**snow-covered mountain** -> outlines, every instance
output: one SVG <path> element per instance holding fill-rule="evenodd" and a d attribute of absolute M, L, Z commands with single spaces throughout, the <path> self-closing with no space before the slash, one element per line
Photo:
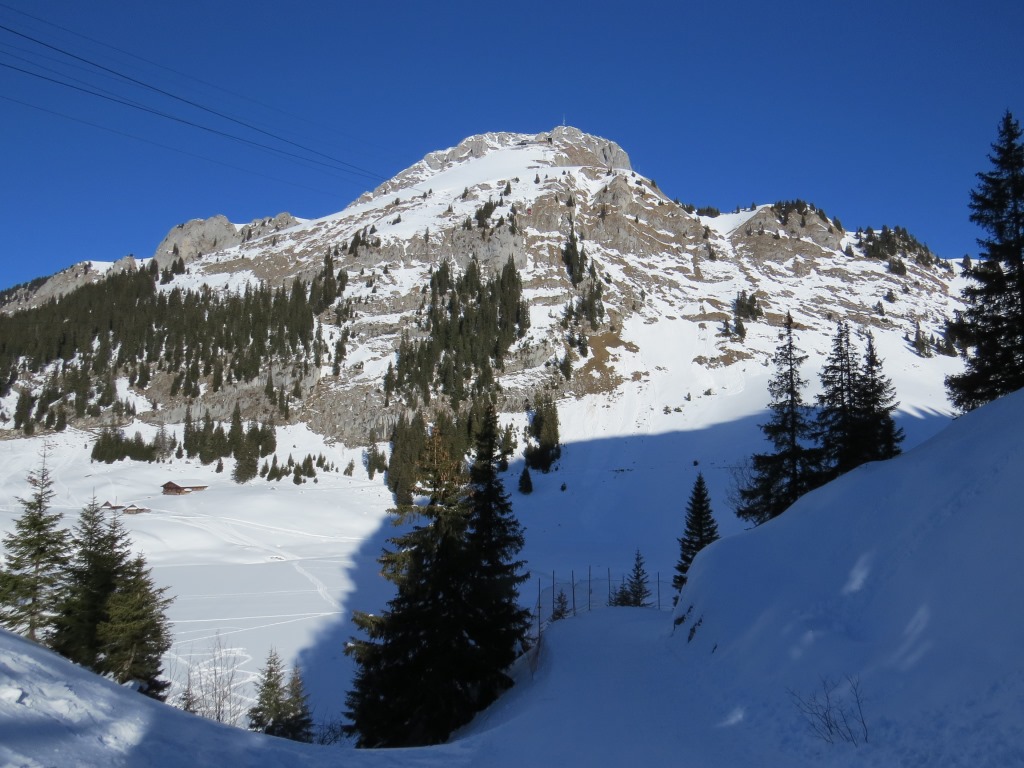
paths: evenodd
<path fill-rule="evenodd" d="M 149 766 L 388 765 L 418 766 L 627 765 L 773 766 L 1018 765 L 1024 762 L 1024 678 L 1016 659 L 1024 639 L 1024 620 L 1014 606 L 1024 586 L 1017 550 L 1024 528 L 1019 509 L 1024 483 L 1018 468 L 1024 452 L 1019 426 L 1024 418 L 1024 395 L 1016 393 L 959 419 L 930 440 L 892 461 L 865 466 L 810 494 L 777 520 L 717 542 L 698 556 L 676 612 L 626 608 L 585 611 L 548 627 L 536 652 L 519 661 L 515 687 L 444 746 L 419 749 L 345 752 L 249 734 L 195 718 L 116 687 L 13 635 L 0 631 L 0 762 L 9 765 Z M 836 683 L 830 698 L 833 714 L 846 713 L 858 743 L 818 738 L 798 703 L 823 702 L 822 679 Z M 603 519 L 609 535 L 631 542 L 638 528 L 628 511 Z M 569 461 L 560 473 L 570 487 L 600 480 L 600 471 Z M 360 512 L 339 502 L 339 515 L 358 516 Z M 250 507 L 253 491 L 245 490 L 241 509 Z"/>
<path fill-rule="evenodd" d="M 292 410 L 292 420 L 307 423 L 317 432 L 353 444 L 387 432 L 405 405 L 392 401 L 386 406 L 381 380 L 404 332 L 416 339 L 423 331 L 422 303 L 432 270 L 445 260 L 464 268 L 474 258 L 486 274 L 495 274 L 511 257 L 519 269 L 530 306 L 531 332 L 516 344 L 499 379 L 509 413 L 542 387 L 573 398 L 596 392 L 615 399 L 633 379 L 656 386 L 667 370 L 689 383 L 664 397 L 670 414 L 657 431 L 671 431 L 689 420 L 686 396 L 732 396 L 768 362 L 782 317 L 791 311 L 811 356 L 824 352 L 836 319 L 849 318 L 857 331 L 873 330 L 907 411 L 946 412 L 941 378 L 959 366 L 954 359 L 918 356 L 906 339 L 941 337 L 945 320 L 961 305 L 954 270 L 906 233 L 847 232 L 837 218 L 802 200 L 767 204 L 718 215 L 670 200 L 653 180 L 634 171 L 625 152 L 616 144 L 567 126 L 535 135 L 495 133 L 471 137 L 451 149 L 433 153 L 333 216 L 304 222 L 286 214 L 236 226 L 220 216 L 174 226 L 152 256 L 163 269 L 180 258 L 188 271 L 160 287 L 237 291 L 258 281 L 277 287 L 318 273 L 328 252 L 350 278 L 343 298 L 352 314 L 342 323 L 328 313 L 321 317 L 321 333 L 330 349 L 346 328 L 348 353 L 337 376 L 326 363 L 301 380 L 302 397 Z M 577 374 L 567 383 L 554 367 L 571 345 L 561 324 L 566 304 L 590 290 L 599 282 L 604 313 L 598 329 L 588 329 L 589 354 L 575 364 Z M 4 311 L 31 306 L 117 270 L 149 265 L 148 258 L 78 265 L 40 284 L 7 293 Z M 181 420 L 184 398 L 170 395 L 173 371 L 157 373 L 141 395 L 162 410 L 142 419 Z M 747 322 L 745 339 L 720 333 L 740 292 L 757 298 L 764 318 Z M 235 402 L 262 388 L 263 380 L 204 394 L 203 407 L 226 420 Z M 575 288 L 561 257 L 572 233 L 585 252 L 587 273 Z M 9 415 L 14 409 L 13 393 L 0 405 Z M 764 398 L 758 393 L 748 412 L 761 408 Z"/>
<path fill-rule="evenodd" d="M 564 732 L 536 720 L 552 700 L 577 713 L 566 727 L 566 750 L 597 732 L 612 733 L 611 715 L 593 712 L 602 681 L 624 683 L 632 669 L 643 679 L 723 680 L 735 689 L 753 685 L 750 703 L 733 705 L 749 728 L 779 684 L 803 691 L 810 675 L 861 675 L 871 697 L 879 690 L 865 663 L 796 673 L 791 681 L 771 676 L 777 657 L 760 657 L 772 686 L 730 677 L 723 658 L 740 659 L 739 637 L 778 628 L 764 617 L 755 619 L 747 596 L 772 587 L 756 566 L 773 562 L 775 543 L 726 575 L 696 579 L 684 598 L 695 610 L 673 638 L 668 584 L 678 552 L 686 496 L 699 470 L 706 477 L 727 553 L 735 542 L 768 541 L 791 522 L 744 534 L 729 504 L 734 469 L 760 445 L 771 359 L 785 312 L 794 314 L 812 394 L 838 318 L 848 318 L 857 334 L 870 329 L 896 387 L 907 447 L 922 443 L 951 423 L 942 378 L 961 367 L 956 358 L 918 352 L 910 340 L 940 335 L 944 321 L 959 305 L 959 277 L 903 231 L 854 232 L 807 202 L 764 204 L 716 215 L 671 200 L 613 143 L 564 126 L 536 135 L 498 133 L 472 137 L 453 148 L 432 154 L 331 217 L 305 221 L 284 214 L 236 226 L 220 216 L 172 228 L 153 256 L 161 271 L 180 259 L 186 270 L 159 286 L 233 292 L 258 283 L 280 286 L 318 274 L 328 251 L 348 277 L 346 320 L 328 310 L 317 321 L 328 348 L 345 332 L 348 350 L 336 376 L 328 362 L 295 377 L 302 394 L 278 431 L 278 457 L 319 455 L 337 469 L 354 462 L 355 473 L 321 472 L 315 483 L 230 482 L 231 459 L 222 474 L 189 458 L 161 464 L 89 463 L 94 431 L 111 416 L 85 417 L 64 432 L 17 439 L 8 421 L 1 424 L 0 529 L 9 531 L 44 439 L 58 487 L 55 503 L 70 527 L 90 498 L 143 505 L 151 511 L 125 519 L 138 549 L 144 551 L 158 584 L 169 586 L 175 642 L 166 663 L 177 693 L 189 672 L 221 662 L 235 671 L 240 706 L 247 706 L 251 682 L 271 646 L 302 666 L 319 721 L 339 717 L 352 666 L 343 654 L 352 610 L 378 611 L 391 594 L 375 560 L 392 529 L 386 514 L 393 501 L 379 474 L 371 478 L 362 464 L 369 433 L 382 436 L 409 404 L 386 398 L 381 383 L 403 334 L 416 338 L 424 333 L 420 309 L 433 271 L 446 260 L 463 269 L 474 259 L 490 275 L 512 258 L 523 280 L 531 324 L 498 373 L 503 422 L 524 426 L 523 402 L 544 390 L 557 398 L 564 450 L 555 472 L 535 475 L 533 495 L 513 494 L 514 511 L 527 528 L 526 557 L 531 577 L 523 602 L 550 606 L 552 586 L 587 581 L 595 610 L 641 549 L 652 577 L 660 577 L 662 613 L 600 612 L 554 628 L 531 674 L 451 748 L 414 753 L 413 760 L 473 761 L 483 748 L 509 754 L 517 723 L 541 729 L 551 750 Z M 156 371 L 146 387 L 119 378 L 116 395 L 137 407 L 138 420 L 124 426 L 150 439 L 163 422 L 180 441 L 186 398 L 171 394 L 172 371 Z M 38 284 L 5 294 L 4 313 L 37 304 L 120 270 L 150 267 L 150 258 L 79 266 Z M 604 314 L 596 329 L 588 327 L 588 354 L 571 358 L 571 380 L 558 370 L 571 344 L 562 322 L 565 305 L 600 284 Z M 862 549 L 847 566 L 842 521 L 821 535 L 837 558 L 820 564 L 825 582 L 866 554 L 861 570 L 877 573 L 887 545 L 863 538 L 888 530 L 878 521 L 856 540 Z M 263 380 L 204 389 L 193 407 L 226 420 L 237 401 L 255 418 Z M 721 333 L 739 293 L 756 296 L 764 315 L 746 322 L 746 337 Z M 141 726 L 97 755 L 138 765 L 149 752 L 132 740 L 166 726 Z M 16 718 L 49 693 L 16 694 L 32 683 L 4 682 L 0 667 L 0 703 Z M 588 274 L 574 287 L 561 256 L 572 232 L 587 255 Z M 555 663 L 590 636 L 614 636 L 626 644 L 587 650 L 571 674 Z M 793 580 L 778 597 L 782 612 L 812 594 L 811 614 L 829 600 Z M 701 705 L 686 698 L 686 685 L 653 701 L 697 717 Z M 795 723 L 778 748 L 791 757 L 815 749 Z M 635 640 L 652 666 L 608 671 Z M 244 738 L 172 720 L 198 743 Z M 627 718 L 646 734 L 680 726 L 650 713 Z M 177 497 L 159 494 L 166 480 L 209 485 L 208 491 Z M 305 749 L 276 758 L 277 745 L 266 759 L 290 764 L 331 759 Z M 19 386 L 41 391 L 51 371 L 21 371 Z M 929 489 L 936 468 L 917 460 L 903 465 Z M 566 700 L 595 664 L 587 703 Z M 68 733 L 92 733 L 118 718 L 113 716 L 69 728 Z M 610 694 L 620 717 L 637 690 Z M 523 465 L 521 452 L 504 478 L 511 490 Z M 45 765 L 54 760 L 28 744 L 23 754 Z M 833 613 L 804 631 L 822 638 Z M 0 399 L 0 412 L 14 413 L 17 392 Z M 801 533 L 778 549 L 796 559 Z M 678 640 L 702 616 L 693 644 Z M 647 749 L 674 745 L 649 735 Z M 710 752 L 708 764 L 732 764 Z M 146 722 L 165 722 L 144 708 Z M 870 498 L 853 488 L 849 499 Z"/>

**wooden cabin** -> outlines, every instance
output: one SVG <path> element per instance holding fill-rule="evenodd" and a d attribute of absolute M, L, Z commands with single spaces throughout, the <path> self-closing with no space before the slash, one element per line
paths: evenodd
<path fill-rule="evenodd" d="M 207 489 L 209 485 L 192 484 L 194 485 L 180 485 L 172 481 L 168 481 L 161 486 L 164 495 L 182 495 Z"/>

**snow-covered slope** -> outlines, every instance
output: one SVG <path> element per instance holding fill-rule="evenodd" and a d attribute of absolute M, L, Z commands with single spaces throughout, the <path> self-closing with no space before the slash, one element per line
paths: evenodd
<path fill-rule="evenodd" d="M 1024 640 L 1024 617 L 1014 608 L 1024 586 L 1017 548 L 1024 535 L 1024 520 L 1019 513 L 1024 481 L 1018 469 L 1024 454 L 1024 393 L 1017 393 L 965 416 L 895 461 L 866 466 L 807 496 L 781 517 L 759 528 L 722 539 L 697 557 L 676 613 L 638 609 L 599 609 L 549 626 L 537 652 L 519 662 L 518 685 L 444 747 L 364 753 L 294 745 L 219 727 L 118 690 L 19 638 L 0 633 L 0 760 L 13 765 L 345 765 L 495 766 L 547 765 L 784 766 L 815 764 L 847 766 L 938 765 L 1004 766 L 1024 764 L 1024 677 L 1017 659 Z M 849 679 L 860 685 L 866 741 L 830 744 L 815 736 L 793 697 L 809 702 L 825 678 L 840 682 L 832 703 L 850 712 Z M 629 542 L 639 526 L 629 510 L 602 518 L 609 535 Z M 583 463 L 567 462 L 561 474 L 569 486 L 598 482 L 599 474 Z M 253 543 L 238 541 L 236 555 L 241 557 Z M 353 513 L 339 501 L 340 517 Z"/>
<path fill-rule="evenodd" d="M 927 337 L 957 308 L 958 279 L 942 264 L 905 255 L 907 275 L 893 274 L 883 260 L 867 258 L 856 237 L 816 208 L 801 216 L 765 205 L 716 216 L 701 216 L 668 198 L 650 178 L 635 172 L 621 147 L 567 126 L 538 134 L 487 133 L 430 155 L 337 214 L 309 222 L 284 215 L 237 227 L 219 217 L 174 228 L 153 256 L 164 269 L 175 255 L 187 262 L 187 273 L 162 286 L 233 291 L 260 280 L 275 287 L 318 272 L 329 249 L 350 278 L 343 300 L 353 304 L 348 353 L 336 377 L 327 363 L 301 380 L 302 398 L 278 436 L 278 458 L 322 454 L 339 469 L 354 460 L 354 477 L 322 472 L 317 483 L 231 483 L 231 460 L 222 475 L 187 459 L 152 465 L 89 463 L 93 432 L 74 430 L 41 438 L 0 440 L 0 530 L 9 531 L 44 438 L 60 493 L 55 501 L 70 527 L 88 500 L 141 503 L 152 511 L 126 520 L 158 583 L 170 587 L 175 644 L 167 660 L 167 674 L 179 685 L 190 667 L 209 665 L 216 643 L 237 675 L 242 704 L 271 645 L 304 668 L 318 720 L 338 717 L 352 669 L 341 648 L 352 633 L 351 610 L 378 610 L 390 595 L 375 560 L 391 529 L 386 512 L 392 501 L 379 476 L 371 480 L 362 466 L 362 449 L 372 428 L 381 436 L 405 406 L 396 397 L 385 407 L 381 381 L 402 333 L 423 334 L 417 311 L 431 271 L 442 260 L 479 261 L 487 271 L 513 259 L 521 271 L 531 314 L 531 331 L 514 349 L 501 376 L 503 421 L 524 425 L 523 402 L 541 389 L 557 395 L 564 452 L 556 472 L 534 477 L 535 493 L 513 496 L 516 512 L 527 528 L 526 557 L 532 578 L 523 602 L 550 604 L 552 582 L 603 578 L 606 584 L 627 571 L 639 547 L 651 572 L 667 584 L 676 556 L 686 496 L 698 471 L 705 473 L 722 533 L 741 531 L 728 503 L 734 468 L 759 447 L 773 353 L 784 312 L 794 313 L 811 396 L 838 317 L 849 318 L 857 334 L 871 329 L 901 401 L 899 418 L 912 447 L 948 424 L 951 415 L 941 381 L 961 366 L 955 358 L 918 356 L 909 342 L 919 324 Z M 572 227 L 604 287 L 605 321 L 589 334 L 589 356 L 576 360 L 571 382 L 553 365 L 567 353 L 562 308 L 576 296 L 560 256 Z M 118 396 L 136 405 L 140 421 L 125 428 L 150 438 L 161 420 L 180 438 L 185 400 L 169 395 L 172 371 L 157 372 L 144 390 L 118 380 Z M 209 385 L 193 408 L 227 419 L 235 402 L 262 403 L 263 376 L 247 385 L 234 383 L 213 394 Z M 757 295 L 766 317 L 748 324 L 744 340 L 719 332 L 739 291 Z M 55 296 L 104 270 L 137 268 L 134 260 L 72 270 L 34 299 Z M 157 490 L 167 480 L 203 482 L 210 490 L 185 497 L 161 497 Z M 341 331 L 330 309 L 320 319 L 329 349 Z M 476 225 L 476 213 L 488 200 L 497 204 L 485 230 Z M 19 385 L 41 389 L 51 371 L 25 375 Z M 17 389 L 0 401 L 0 412 L 14 413 Z M 519 457 L 505 478 L 512 489 L 523 463 Z M 107 412 L 86 427 L 106 423 Z"/>

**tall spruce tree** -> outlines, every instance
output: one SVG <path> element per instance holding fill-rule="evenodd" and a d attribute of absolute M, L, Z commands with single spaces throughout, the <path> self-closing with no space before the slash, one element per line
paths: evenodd
<path fill-rule="evenodd" d="M 109 521 L 94 497 L 83 510 L 72 533 L 73 553 L 65 574 L 65 586 L 56 621 L 56 627 L 51 644 L 54 650 L 76 663 L 97 670 L 101 647 L 98 636 L 98 626 L 109 619 L 108 604 L 126 570 L 131 557 L 130 540 L 120 519 L 114 512 Z"/>
<path fill-rule="evenodd" d="M 626 580 L 623 595 L 626 599 L 621 605 L 637 607 L 650 607 L 651 591 L 649 587 L 649 579 L 641 552 L 638 548 L 635 553 L 634 565 Z"/>
<path fill-rule="evenodd" d="M 684 536 L 678 539 L 680 546 L 680 556 L 675 568 L 676 572 L 672 581 L 672 586 L 677 592 L 685 586 L 690 565 L 698 552 L 719 538 L 718 528 L 712 512 L 708 491 L 702 473 L 698 473 L 686 510 L 685 527 Z"/>
<path fill-rule="evenodd" d="M 249 725 L 250 730 L 276 736 L 280 736 L 288 714 L 283 663 L 275 648 L 271 648 L 257 681 L 256 702 L 248 711 Z"/>
<path fill-rule="evenodd" d="M 290 740 L 308 743 L 313 740 L 313 721 L 303 680 L 298 665 L 293 665 L 286 688 L 284 727 L 279 735 Z"/>
<path fill-rule="evenodd" d="M 41 455 L 40 467 L 30 472 L 27 479 L 31 492 L 27 498 L 18 498 L 24 512 L 14 523 L 14 530 L 5 536 L 3 541 L 6 552 L 6 567 L 0 574 L 0 625 L 38 642 L 49 641 L 61 596 L 63 572 L 68 563 L 69 533 L 60 527 L 62 518 L 60 512 L 50 512 L 50 503 L 55 495 L 52 478 L 47 462 L 48 453 L 45 447 Z"/>
<path fill-rule="evenodd" d="M 237 459 L 244 446 L 246 434 L 241 415 L 240 404 L 236 401 L 232 413 L 227 439 L 228 449 Z"/>
<path fill-rule="evenodd" d="M 473 614 L 469 632 L 479 651 L 478 691 L 477 710 L 486 707 L 503 691 L 513 684 L 506 670 L 525 648 L 530 624 L 530 613 L 519 605 L 518 588 L 528 577 L 521 572 L 524 563 L 518 556 L 524 544 L 523 530 L 515 516 L 498 470 L 501 457 L 499 427 L 495 408 L 488 405 L 477 435 L 475 457 L 470 472 L 470 504 L 467 540 L 471 557 L 465 578 L 469 585 L 468 602 Z"/>
<path fill-rule="evenodd" d="M 961 292 L 967 308 L 950 323 L 948 332 L 963 350 L 967 370 L 946 378 L 947 389 L 953 404 L 964 410 L 970 410 L 1024 386 L 1024 145 L 1020 124 L 1006 111 L 999 126 L 997 139 L 989 156 L 991 171 L 977 173 L 979 184 L 970 194 L 970 220 L 987 233 L 978 240 L 981 257 L 965 268 L 964 275 L 971 281 Z"/>
<path fill-rule="evenodd" d="M 244 437 L 235 451 L 236 462 L 232 472 L 232 479 L 237 483 L 242 484 L 256 477 L 259 470 L 258 457 L 258 446 Z"/>
<path fill-rule="evenodd" d="M 771 419 L 760 428 L 774 449 L 771 453 L 756 454 L 751 458 L 752 474 L 738 490 L 740 501 L 736 513 L 740 518 L 757 525 L 777 516 L 813 487 L 818 461 L 817 451 L 812 444 L 812 425 L 810 408 L 804 403 L 802 391 L 808 382 L 800 376 L 800 367 L 808 357 L 796 346 L 792 316 L 787 312 L 781 342 L 774 357 L 776 371 L 769 383 Z"/>
<path fill-rule="evenodd" d="M 537 443 L 527 445 L 524 451 L 525 466 L 547 473 L 551 467 L 561 456 L 560 435 L 557 406 L 550 396 L 544 395 L 539 397 L 530 419 L 528 433 Z"/>
<path fill-rule="evenodd" d="M 98 626 L 97 635 L 100 645 L 99 671 L 110 676 L 119 683 L 136 682 L 141 693 L 161 701 L 165 698 L 169 682 L 160 678 L 162 657 L 171 646 L 171 632 L 166 610 L 173 598 L 163 596 L 167 589 L 155 586 L 144 558 L 140 554 L 129 562 L 107 604 L 107 619 Z"/>
<path fill-rule="evenodd" d="M 395 510 L 397 523 L 414 523 L 411 529 L 388 540 L 393 548 L 384 551 L 379 560 L 383 575 L 397 586 L 397 594 L 388 603 L 388 609 L 378 615 L 355 612 L 352 619 L 367 639 L 353 639 L 345 648 L 359 666 L 345 703 L 350 724 L 345 727 L 346 734 L 357 736 L 358 747 L 399 747 L 440 743 L 474 715 L 477 696 L 476 670 L 481 669 L 480 650 L 468 633 L 476 617 L 468 602 L 469 585 L 464 576 L 470 571 L 467 537 L 469 510 L 466 495 L 466 478 L 460 462 L 448 455 L 440 430 L 435 428 L 422 451 L 414 496 L 426 499 L 423 505 L 403 505 Z"/>
<path fill-rule="evenodd" d="M 818 484 L 823 484 L 861 464 L 863 451 L 860 435 L 861 424 L 857 404 L 859 368 L 850 340 L 849 324 L 844 320 L 840 320 L 832 344 L 832 349 L 819 375 L 822 390 L 817 399 L 819 408 L 815 429 L 815 434 L 822 453 L 822 465 Z"/>
<path fill-rule="evenodd" d="M 857 441 L 859 449 L 859 463 L 889 459 L 901 453 L 900 445 L 904 436 L 903 430 L 895 425 L 893 413 L 899 405 L 891 379 L 885 376 L 882 369 L 882 361 L 877 354 L 871 332 L 867 334 L 865 351 L 856 384 L 854 400 L 859 423 Z"/>

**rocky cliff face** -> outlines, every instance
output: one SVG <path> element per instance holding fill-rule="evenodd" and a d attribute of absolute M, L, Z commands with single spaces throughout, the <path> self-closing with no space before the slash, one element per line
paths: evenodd
<path fill-rule="evenodd" d="M 227 250 L 245 242 L 279 232 L 300 223 L 288 213 L 281 213 L 271 218 L 259 219 L 237 228 L 222 215 L 217 215 L 207 219 L 195 219 L 179 224 L 168 233 L 158 246 L 152 257 L 163 267 L 180 257 L 187 265 L 204 255 Z"/>

